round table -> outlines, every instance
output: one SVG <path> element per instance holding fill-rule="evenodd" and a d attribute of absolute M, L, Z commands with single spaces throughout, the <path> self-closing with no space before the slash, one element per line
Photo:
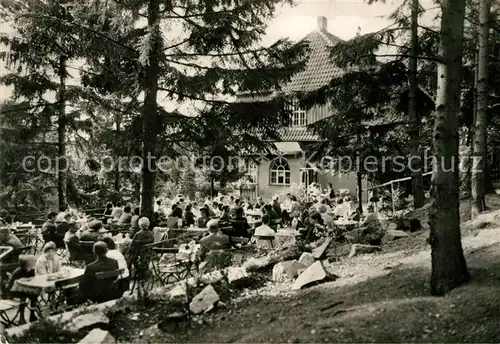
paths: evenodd
<path fill-rule="evenodd" d="M 68 271 L 64 278 L 61 278 L 53 280 L 48 280 L 48 276 L 58 275 L 57 274 L 45 275 L 37 275 L 31 278 L 21 278 L 15 281 L 11 290 L 11 291 L 16 292 L 21 292 L 26 294 L 35 295 L 39 295 L 43 293 L 47 293 L 54 292 L 56 288 L 55 285 L 56 281 L 64 280 L 73 278 L 78 277 L 83 275 L 85 271 L 84 269 L 72 268 L 64 267 L 62 271 Z"/>

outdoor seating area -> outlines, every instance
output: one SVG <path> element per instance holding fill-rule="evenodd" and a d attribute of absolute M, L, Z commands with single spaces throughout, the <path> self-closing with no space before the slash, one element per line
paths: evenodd
<path fill-rule="evenodd" d="M 299 202 L 295 196 L 288 194 L 282 202 L 277 196 L 267 205 L 260 197 L 254 205 L 248 201 L 222 196 L 207 200 L 199 210 L 192 209 L 191 202 L 181 195 L 173 200 L 167 200 L 171 210 L 164 209 L 159 199 L 152 220 L 139 216 L 137 207 L 132 213 L 132 206 L 107 206 L 101 213 L 62 209 L 59 213 L 51 212 L 43 224 L 23 223 L 17 222 L 3 225 L 1 253 L 2 295 L 4 302 L 0 311 L 3 326 L 7 327 L 25 323 L 28 311 L 31 321 L 93 303 L 103 302 L 129 294 L 146 295 L 156 288 L 230 266 L 240 266 L 251 257 L 264 255 L 273 250 L 294 245 L 298 242 L 311 243 L 330 237 L 337 241 L 360 240 L 359 228 L 363 226 L 376 226 L 377 216 L 372 212 L 362 221 L 353 220 L 357 213 L 349 197 L 331 199 L 325 195 L 308 197 Z M 100 289 L 96 294 L 82 288 Z M 293 208 L 302 210 L 290 217 Z M 197 220 L 196 225 L 187 221 L 191 217 Z"/>

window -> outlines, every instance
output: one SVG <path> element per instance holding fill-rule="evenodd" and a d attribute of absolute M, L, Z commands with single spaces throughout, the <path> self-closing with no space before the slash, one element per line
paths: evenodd
<path fill-rule="evenodd" d="M 291 122 L 292 126 L 296 127 L 305 126 L 307 125 L 306 111 L 304 108 L 300 107 L 297 100 L 292 100 L 287 107 L 287 110 L 291 111 Z"/>
<path fill-rule="evenodd" d="M 251 183 L 257 183 L 258 173 L 258 168 L 256 162 L 252 160 L 248 160 L 247 163 L 247 168 L 246 173 L 247 181 L 249 181 Z"/>
<path fill-rule="evenodd" d="M 277 185 L 286 186 L 290 185 L 290 178 L 291 174 L 289 165 L 285 158 L 277 158 L 271 162 L 270 167 L 270 185 Z"/>

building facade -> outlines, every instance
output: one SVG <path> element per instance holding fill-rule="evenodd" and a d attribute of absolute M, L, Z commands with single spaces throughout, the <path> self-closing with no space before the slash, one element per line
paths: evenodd
<path fill-rule="evenodd" d="M 280 130 L 280 141 L 274 143 L 276 147 L 276 156 L 268 159 L 261 159 L 260 163 L 249 162 L 247 180 L 251 182 L 242 188 L 242 194 L 250 198 L 260 196 L 266 199 L 278 194 L 283 194 L 301 185 L 306 186 L 313 182 L 320 183 L 325 190 L 330 182 L 335 190 L 348 189 L 353 196 L 357 194 L 357 177 L 355 173 L 334 174 L 330 171 L 322 170 L 309 161 L 313 160 L 310 155 L 315 154 L 311 147 L 320 142 L 320 138 L 308 129 L 308 125 L 331 116 L 332 111 L 328 105 L 316 106 L 308 110 L 300 107 L 297 101 L 290 101 L 291 126 Z M 310 56 L 304 69 L 293 76 L 289 83 L 283 86 L 282 91 L 286 94 L 291 94 L 295 92 L 312 92 L 328 84 L 332 78 L 342 72 L 339 68 L 334 65 L 329 57 L 331 48 L 342 40 L 327 31 L 327 18 L 319 17 L 317 21 L 317 28 L 302 39 L 309 42 Z M 366 189 L 366 180 L 362 180 L 362 190 Z M 316 159 L 322 158 L 316 155 Z"/>

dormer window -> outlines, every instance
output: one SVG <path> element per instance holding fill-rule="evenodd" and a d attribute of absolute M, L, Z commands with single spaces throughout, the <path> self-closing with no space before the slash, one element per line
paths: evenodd
<path fill-rule="evenodd" d="M 306 112 L 305 108 L 304 108 L 300 106 L 298 100 L 294 100 L 290 102 L 288 106 L 288 110 L 291 111 L 291 125 L 294 127 L 302 127 L 307 125 L 307 121 Z"/>

